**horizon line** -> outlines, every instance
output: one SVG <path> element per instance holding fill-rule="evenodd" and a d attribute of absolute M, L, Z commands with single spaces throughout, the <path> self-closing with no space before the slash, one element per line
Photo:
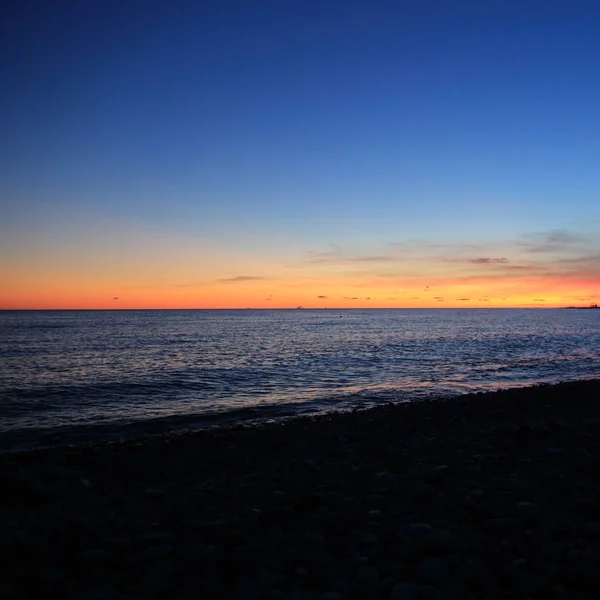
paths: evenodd
<path fill-rule="evenodd" d="M 522 310 L 553 309 L 590 308 L 590 306 L 562 306 L 527 305 L 523 306 L 441 306 L 429 307 L 425 306 L 419 307 L 374 307 L 370 306 L 338 307 L 246 307 L 242 308 L 238 307 L 173 307 L 165 308 L 158 307 L 150 308 L 146 307 L 110 308 L 96 308 L 92 307 L 82 308 L 0 308 L 0 312 L 70 311 L 147 311 L 156 310 L 169 311 L 198 310 L 235 310 L 239 311 L 258 310 L 287 310 L 291 311 L 306 310 L 374 310 L 455 310 L 481 310 L 492 309 L 497 310 L 504 309 L 508 310 L 517 309 Z"/>

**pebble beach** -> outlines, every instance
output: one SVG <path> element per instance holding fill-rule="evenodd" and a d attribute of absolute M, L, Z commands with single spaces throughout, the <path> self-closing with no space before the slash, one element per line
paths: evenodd
<path fill-rule="evenodd" d="M 544 599 L 597 598 L 600 580 L 600 379 L 392 405 L 363 410 L 194 432 L 0 455 L 0 525 L 1 543 L 0 598 L 60 598 L 77 600 L 200 599 L 334 600 L 353 599 L 411 600 L 432 599 Z"/>

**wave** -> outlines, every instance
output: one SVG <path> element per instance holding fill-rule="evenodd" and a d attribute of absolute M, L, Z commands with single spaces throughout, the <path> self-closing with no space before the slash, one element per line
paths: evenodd
<path fill-rule="evenodd" d="M 527 381 L 509 382 L 487 382 L 479 385 L 463 382 L 448 382 L 443 386 L 425 386 L 410 390 L 395 388 L 368 389 L 347 393 L 325 395 L 307 400 L 295 400 L 291 398 L 285 402 L 248 404 L 240 406 L 224 405 L 201 411 L 175 412 L 163 415 L 152 414 L 152 409 L 134 419 L 128 410 L 126 416 L 97 415 L 88 421 L 79 421 L 75 418 L 68 423 L 51 421 L 44 426 L 40 419 L 28 418 L 23 419 L 20 427 L 0 428 L 0 452 L 22 451 L 47 447 L 106 442 L 150 435 L 175 435 L 214 427 L 251 425 L 301 416 L 319 415 L 324 413 L 364 409 L 384 404 L 394 404 L 440 398 L 453 398 L 465 393 L 487 392 L 503 389 L 561 382 L 561 378 L 540 378 Z M 571 380 L 586 379 L 586 377 L 576 377 Z"/>

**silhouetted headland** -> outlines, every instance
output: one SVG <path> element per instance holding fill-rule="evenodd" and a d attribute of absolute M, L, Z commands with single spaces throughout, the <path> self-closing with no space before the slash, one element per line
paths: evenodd
<path fill-rule="evenodd" d="M 591 304 L 593 305 L 585 306 L 573 306 L 563 307 L 566 309 L 600 309 L 600 306 L 597 304 Z"/>
<path fill-rule="evenodd" d="M 600 486 L 600 379 L 395 405 L 252 426 L 239 426 L 186 434 L 149 437 L 85 446 L 0 455 L 2 556 L 1 596 L 12 598 L 147 598 L 317 599 L 595 598 L 600 585 Z"/>

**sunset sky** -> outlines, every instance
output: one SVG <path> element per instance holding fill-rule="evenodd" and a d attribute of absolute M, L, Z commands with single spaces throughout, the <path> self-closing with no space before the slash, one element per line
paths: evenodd
<path fill-rule="evenodd" d="M 0 309 L 53 308 L 440 307 L 561 306 L 600 303 L 600 3 L 596 1 L 336 1 L 240 1 L 22 0 L 0 13 Z"/>

